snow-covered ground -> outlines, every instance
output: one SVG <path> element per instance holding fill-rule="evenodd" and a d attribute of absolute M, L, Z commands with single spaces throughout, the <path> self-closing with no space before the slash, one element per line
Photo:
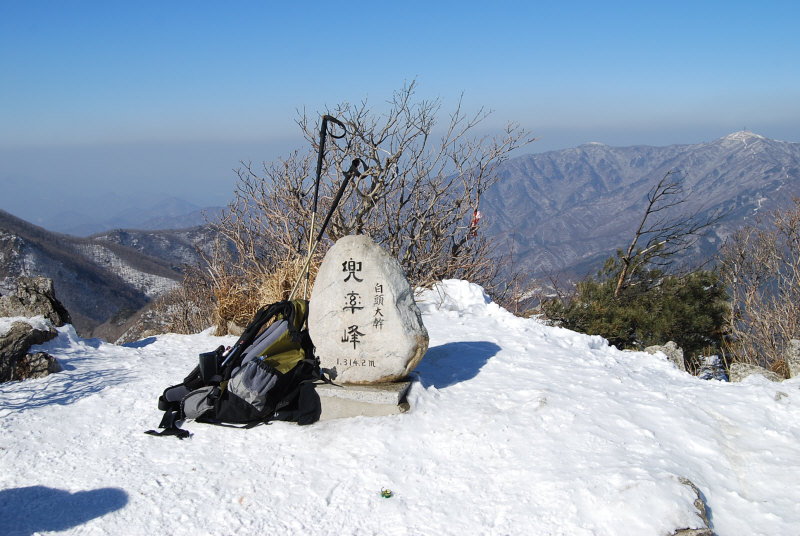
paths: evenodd
<path fill-rule="evenodd" d="M 486 299 L 480 288 L 462 281 L 448 281 L 419 302 L 431 340 L 409 396 L 411 412 L 388 417 L 333 420 L 302 427 L 284 422 L 243 430 L 186 423 L 194 437 L 186 440 L 145 435 L 161 420 L 155 401 L 165 386 L 178 382 L 195 365 L 198 353 L 235 341 L 230 337 L 164 335 L 124 347 L 78 338 L 70 327 L 60 329 L 59 337 L 42 347 L 60 360 L 65 370 L 46 378 L 0 385 L 0 534 L 58 531 L 75 534 L 260 534 L 378 534 L 385 535 L 470 534 L 581 535 L 668 535 L 678 528 L 700 526 L 693 491 L 679 480 L 686 477 L 698 487 L 708 507 L 712 527 L 719 536 L 800 535 L 800 379 L 775 384 L 756 376 L 738 384 L 699 380 L 674 368 L 663 356 L 617 351 L 602 339 L 542 325 L 538 320 L 517 318 Z M 392 498 L 382 498 L 381 489 L 392 489 Z"/>

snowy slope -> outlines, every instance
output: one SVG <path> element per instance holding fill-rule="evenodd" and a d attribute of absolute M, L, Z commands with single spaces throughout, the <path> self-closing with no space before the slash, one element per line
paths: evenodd
<path fill-rule="evenodd" d="M 539 321 L 517 318 L 487 300 L 479 287 L 460 281 L 447 281 L 420 304 L 432 340 L 409 396 L 412 410 L 403 415 L 330 421 L 304 427 L 281 422 L 244 431 L 188 422 L 193 438 L 182 441 L 145 435 L 161 418 L 154 404 L 163 387 L 179 381 L 194 365 L 198 353 L 235 340 L 203 334 L 191 336 L 165 335 L 124 347 L 78 338 L 69 326 L 43 348 L 60 359 L 65 371 L 44 379 L 0 385 L 0 534 L 24 534 L 52 530 L 75 534 L 389 534 L 669 535 L 677 528 L 700 526 L 692 491 L 678 480 L 687 477 L 701 490 L 718 536 L 800 534 L 800 450 L 800 380 L 776 384 L 757 378 L 738 384 L 699 380 L 673 368 L 662 356 L 617 351 L 602 339 L 542 325 Z M 381 498 L 381 488 L 391 488 L 393 498 Z"/>
<path fill-rule="evenodd" d="M 177 287 L 179 283 L 174 279 L 175 273 L 168 277 L 144 271 L 133 266 L 117 255 L 113 251 L 103 244 L 97 243 L 85 243 L 76 245 L 76 250 L 100 266 L 119 276 L 125 282 L 151 299 L 155 298 Z"/>
<path fill-rule="evenodd" d="M 708 218 L 715 223 L 688 253 L 698 261 L 706 261 L 735 230 L 753 221 L 753 217 L 781 206 L 795 194 L 800 180 L 800 143 L 773 140 L 745 130 L 709 142 L 658 147 L 646 146 L 614 147 L 597 142 L 561 150 L 517 156 L 506 161 L 496 171 L 502 179 L 482 196 L 482 233 L 491 238 L 495 247 L 513 253 L 515 266 L 523 266 L 543 278 L 552 273 L 570 272 L 578 280 L 600 268 L 611 252 L 628 245 L 645 209 L 644 201 L 651 188 L 669 171 L 677 171 L 689 196 L 684 204 L 669 211 L 669 219 L 696 213 L 700 219 Z"/>

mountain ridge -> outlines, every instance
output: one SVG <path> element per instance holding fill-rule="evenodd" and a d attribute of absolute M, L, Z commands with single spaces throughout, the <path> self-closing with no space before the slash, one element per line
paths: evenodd
<path fill-rule="evenodd" d="M 83 238 L 52 232 L 0 210 L 0 292 L 7 293 L 14 291 L 16 278 L 22 275 L 42 275 L 53 280 L 57 297 L 70 310 L 75 328 L 88 335 L 95 335 L 92 330 L 113 316 L 124 316 L 132 314 L 154 298 L 176 286 L 182 277 L 180 270 L 165 261 L 117 243 L 88 238 Z"/>
<path fill-rule="evenodd" d="M 539 277 L 582 265 L 600 262 L 631 241 L 633 228 L 644 213 L 647 192 L 669 171 L 681 172 L 689 199 L 683 208 L 689 212 L 700 211 L 706 214 L 727 213 L 698 246 L 695 256 L 712 252 L 733 230 L 755 214 L 775 207 L 781 196 L 797 192 L 800 187 L 800 143 L 773 140 L 747 131 L 739 131 L 710 142 L 659 147 L 645 145 L 617 147 L 594 143 L 557 151 L 525 155 L 508 160 L 499 167 L 500 181 L 482 196 L 482 212 L 488 217 L 484 233 L 514 253 L 515 262 Z"/>
<path fill-rule="evenodd" d="M 485 216 L 481 232 L 500 248 L 513 253 L 514 264 L 537 278 L 560 274 L 580 278 L 596 269 L 619 248 L 628 246 L 646 205 L 646 194 L 666 172 L 680 171 L 691 197 L 684 208 L 707 215 L 726 214 L 692 252 L 695 258 L 709 258 L 735 229 L 800 191 L 800 143 L 773 140 L 742 130 L 707 143 L 616 147 L 594 142 L 567 149 L 519 156 L 506 161 L 498 168 L 499 182 L 481 196 L 481 209 Z M 70 311 L 83 335 L 115 337 L 92 330 L 112 318 L 123 320 L 180 282 L 184 266 L 202 263 L 200 251 L 209 252 L 218 236 L 208 225 L 174 229 L 112 229 L 83 238 L 52 232 L 0 210 L 0 292 L 10 292 L 16 275 L 44 275 L 53 279 L 57 294 Z"/>

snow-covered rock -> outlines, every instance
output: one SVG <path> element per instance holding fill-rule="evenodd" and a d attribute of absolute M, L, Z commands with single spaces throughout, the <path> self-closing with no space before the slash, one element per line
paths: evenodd
<path fill-rule="evenodd" d="M 657 345 L 646 347 L 644 351 L 651 354 L 661 353 L 680 370 L 684 371 L 686 370 L 684 358 L 684 353 L 682 349 L 678 347 L 674 341 L 669 341 L 663 345 Z"/>
<path fill-rule="evenodd" d="M 51 321 L 43 316 L 38 316 L 33 318 L 17 317 L 0 317 L 0 382 L 42 377 L 54 372 L 59 372 L 62 368 L 55 358 L 43 352 L 29 352 L 32 346 L 46 342 L 56 337 L 57 333 Z"/>
<path fill-rule="evenodd" d="M 740 382 L 749 377 L 755 375 L 761 376 L 772 382 L 780 382 L 784 379 L 776 373 L 759 366 L 745 363 L 732 363 L 730 367 L 730 381 L 735 382 Z"/>
<path fill-rule="evenodd" d="M 29 317 L 42 316 L 48 319 L 54 325 L 58 327 L 71 322 L 71 316 L 64 306 L 56 297 L 52 280 L 44 277 L 28 277 L 22 276 L 16 279 L 16 291 L 0 296 L 0 317 L 9 317 L 20 316 Z"/>

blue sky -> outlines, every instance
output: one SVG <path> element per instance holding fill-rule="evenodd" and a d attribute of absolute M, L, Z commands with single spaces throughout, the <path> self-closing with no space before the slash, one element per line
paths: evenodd
<path fill-rule="evenodd" d="M 462 93 L 468 111 L 483 107 L 495 111 L 484 128 L 497 129 L 513 119 L 540 138 L 529 152 L 559 149 L 597 140 L 612 145 L 691 143 L 711 140 L 745 128 L 770 137 L 800 142 L 800 2 L 685 2 L 323 2 L 62 2 L 0 0 L 0 192 L 0 207 L 26 218 L 33 209 L 10 199 L 30 189 L 40 193 L 38 205 L 62 206 L 109 192 L 178 195 L 201 205 L 225 204 L 230 197 L 239 160 L 270 160 L 302 144 L 294 121 L 300 108 L 316 114 L 341 101 L 382 102 L 409 80 L 417 79 L 419 98 L 442 98 L 444 112 L 450 110 Z"/>

